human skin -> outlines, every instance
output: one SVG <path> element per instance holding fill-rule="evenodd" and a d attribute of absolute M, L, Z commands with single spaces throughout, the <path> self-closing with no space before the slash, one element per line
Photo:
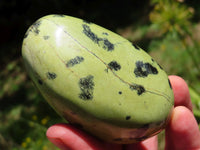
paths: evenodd
<path fill-rule="evenodd" d="M 175 101 L 174 107 L 170 121 L 165 130 L 166 135 L 165 140 L 166 145 L 165 146 L 165 150 L 200 150 L 200 132 L 196 121 L 193 115 L 192 110 L 192 104 L 190 98 L 188 87 L 185 81 L 181 78 L 173 75 L 169 77 L 173 89 Z M 157 136 L 152 137 L 144 141 L 134 144 L 121 145 L 119 144 L 113 144 L 102 141 L 75 127 L 71 125 L 67 124 L 57 124 L 52 126 L 48 129 L 46 134 L 48 139 L 54 144 L 62 150 L 111 150 L 109 149 L 118 150 L 157 150 L 158 145 Z"/>

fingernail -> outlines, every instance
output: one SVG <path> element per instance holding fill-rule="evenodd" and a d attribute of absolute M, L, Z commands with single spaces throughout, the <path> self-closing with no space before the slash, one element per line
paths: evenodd
<path fill-rule="evenodd" d="M 50 141 L 62 150 L 71 150 L 63 141 L 60 137 L 64 137 L 62 136 L 66 133 L 62 130 L 60 130 L 60 127 L 56 127 L 56 128 L 53 126 L 51 127 L 47 130 L 46 135 L 49 140 Z"/>
<path fill-rule="evenodd" d="M 48 138 L 49 140 L 59 148 L 62 150 L 70 150 L 72 149 L 68 148 L 62 140 L 58 138 Z"/>

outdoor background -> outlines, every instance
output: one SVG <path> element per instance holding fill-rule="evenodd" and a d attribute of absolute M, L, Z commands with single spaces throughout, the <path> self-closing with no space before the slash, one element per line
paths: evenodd
<path fill-rule="evenodd" d="M 189 86 L 194 109 L 194 114 L 199 124 L 200 120 L 200 30 L 200 0 L 119 0 L 0 0 L 0 150 L 56 150 L 57 148 L 47 140 L 45 133 L 48 127 L 56 123 L 64 122 L 47 103 L 41 96 L 37 89 L 33 85 L 24 68 L 21 55 L 21 47 L 24 35 L 29 26 L 39 18 L 45 15 L 52 14 L 63 14 L 81 18 L 97 24 L 109 29 L 125 37 L 145 50 L 160 64 L 169 75 L 172 74 L 178 75 L 185 79 Z M 163 150 L 164 142 L 164 131 L 159 136 L 159 148 Z"/>

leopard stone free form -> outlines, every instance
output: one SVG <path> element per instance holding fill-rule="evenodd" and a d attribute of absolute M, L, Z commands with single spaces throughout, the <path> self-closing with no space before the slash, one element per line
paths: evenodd
<path fill-rule="evenodd" d="M 132 143 L 140 141 L 159 133 L 166 125 L 169 119 L 174 102 L 173 92 L 167 75 L 152 57 L 140 48 L 122 37 L 110 31 L 95 24 L 73 17 L 62 15 L 48 15 L 36 21 L 28 30 L 25 35 L 22 48 L 22 54 L 26 68 L 31 78 L 37 87 L 48 102 L 59 114 L 72 124 L 77 124 L 85 130 L 98 137 L 109 142 L 118 143 Z"/>

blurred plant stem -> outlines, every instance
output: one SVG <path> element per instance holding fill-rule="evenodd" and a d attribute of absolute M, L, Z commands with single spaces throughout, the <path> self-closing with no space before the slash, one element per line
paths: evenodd
<path fill-rule="evenodd" d="M 163 55 L 166 57 L 171 57 L 175 64 L 170 67 L 175 67 L 176 73 L 179 74 L 186 75 L 191 85 L 195 89 L 189 88 L 190 92 L 191 98 L 194 108 L 193 112 L 198 122 L 200 122 L 200 98 L 199 94 L 195 90 L 199 91 L 200 89 L 199 85 L 200 59 L 199 60 L 200 54 L 200 45 L 197 39 L 194 38 L 194 24 L 192 24 L 191 19 L 194 14 L 194 9 L 185 4 L 184 0 L 180 1 L 170 0 L 151 0 L 151 2 L 154 6 L 153 10 L 150 13 L 150 20 L 152 24 L 156 29 L 160 39 L 154 42 L 154 49 L 164 47 Z M 183 54 L 185 52 L 188 54 Z"/>
<path fill-rule="evenodd" d="M 193 112 L 195 116 L 197 121 L 200 122 L 200 96 L 195 90 L 190 87 L 189 86 L 190 95 L 193 106 Z M 199 127 L 200 129 L 200 125 L 199 123 Z"/>
<path fill-rule="evenodd" d="M 200 58 L 199 60 L 200 54 L 200 45 L 196 39 L 194 37 L 193 32 L 194 34 L 193 28 L 194 30 L 191 20 L 194 14 L 194 9 L 185 5 L 184 1 L 166 0 L 151 0 L 151 4 L 155 5 L 154 6 L 154 8 L 150 13 L 150 20 L 152 23 L 152 25 L 156 26 L 157 31 L 160 36 L 160 37 L 164 39 L 167 35 L 171 34 L 172 36 L 175 35 L 177 36 L 177 43 L 180 41 L 182 43 L 183 47 L 187 52 L 193 65 L 193 68 L 196 68 L 197 72 L 200 72 Z M 196 78 L 197 81 L 199 77 L 199 73 L 193 74 L 195 73 L 191 72 L 191 77 Z"/>

